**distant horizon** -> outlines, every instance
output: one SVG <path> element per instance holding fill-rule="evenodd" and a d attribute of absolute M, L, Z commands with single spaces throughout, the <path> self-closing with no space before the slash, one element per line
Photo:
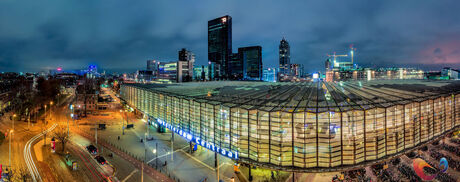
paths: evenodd
<path fill-rule="evenodd" d="M 161 2 L 151 1 L 136 3 L 120 1 L 102 2 L 93 1 L 89 2 L 72 1 L 58 2 L 45 0 L 40 2 L 23 3 L 18 1 L 0 1 L 0 71 L 38 71 L 52 67 L 77 68 L 90 64 L 104 65 L 108 70 L 117 69 L 135 70 L 144 68 L 146 60 L 175 61 L 179 50 L 185 48 L 196 54 L 196 66 L 208 63 L 207 21 L 229 14 L 232 18 L 232 51 L 236 52 L 239 47 L 253 46 L 257 45 L 262 47 L 262 59 L 264 67 L 278 67 L 279 59 L 278 45 L 283 37 L 289 42 L 291 49 L 291 63 L 304 64 L 306 72 L 323 71 L 327 53 L 347 54 L 352 43 L 355 48 L 355 62 L 362 66 L 399 67 L 395 65 L 418 65 L 423 69 L 432 69 L 447 66 L 460 68 L 460 23 L 456 7 L 460 7 L 460 1 L 449 0 L 443 1 L 404 1 L 390 0 L 377 3 L 363 0 L 350 2 L 340 1 L 329 3 L 322 1 L 291 1 L 287 2 L 271 1 L 245 1 L 239 0 L 226 2 L 208 1 L 201 3 L 190 1 L 175 1 Z M 27 9 L 27 17 L 22 11 Z"/>
<path fill-rule="evenodd" d="M 449 67 L 453 69 L 460 70 L 460 62 L 459 64 L 455 64 L 435 65 L 407 65 L 409 64 L 403 65 L 396 66 L 398 65 L 396 65 L 388 67 L 370 66 L 363 66 L 359 65 L 360 68 L 373 68 L 371 69 L 380 68 L 411 68 L 420 69 L 424 71 L 441 71 L 441 69 L 445 67 Z M 139 70 L 146 70 L 146 67 L 137 69 L 135 68 L 109 68 L 105 69 L 104 67 L 98 67 L 97 69 L 100 74 L 104 71 L 108 73 L 133 73 Z M 1 71 L 0 69 L 0 72 L 11 72 L 20 73 L 18 72 L 29 73 L 48 72 L 51 70 L 56 70 L 57 68 L 58 67 L 51 69 L 46 69 L 35 71 Z M 88 66 L 84 67 L 72 69 L 72 68 L 67 69 L 63 67 L 61 72 L 73 71 L 84 70 L 88 68 Z M 311 72 L 307 71 L 306 72 L 306 73 L 311 74 L 317 72 L 324 72 L 324 70 L 316 70 Z M 278 68 L 276 67 L 264 67 L 264 69 L 269 68 Z M 197 66 L 202 66 L 200 65 L 194 65 Z"/>

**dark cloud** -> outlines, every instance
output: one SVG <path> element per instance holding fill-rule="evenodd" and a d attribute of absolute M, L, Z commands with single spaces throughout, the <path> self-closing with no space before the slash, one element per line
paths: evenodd
<path fill-rule="evenodd" d="M 162 61 L 172 61 L 177 59 L 177 51 L 183 47 L 191 49 L 196 55 L 198 65 L 207 63 L 207 21 L 216 17 L 228 14 L 233 17 L 233 51 L 242 46 L 259 45 L 263 46 L 263 59 L 265 67 L 276 67 L 278 58 L 277 49 L 280 39 L 284 36 L 290 42 L 292 62 L 305 64 L 307 72 L 322 69 L 327 53 L 347 53 L 349 44 L 354 44 L 356 48 L 356 62 L 365 66 L 400 66 L 441 67 L 447 64 L 460 66 L 458 50 L 460 43 L 460 17 L 456 8 L 460 6 L 460 2 L 455 0 L 437 1 L 399 1 L 395 0 L 383 1 L 304 1 L 300 0 L 287 2 L 262 0 L 248 1 L 165 1 L 116 1 L 110 0 L 92 1 L 88 0 L 76 1 L 30 1 L 2 0 L 0 4 L 0 71 L 36 71 L 62 66 L 69 69 L 81 68 L 91 63 L 106 69 L 132 70 L 145 68 L 145 59 L 156 59 Z"/>

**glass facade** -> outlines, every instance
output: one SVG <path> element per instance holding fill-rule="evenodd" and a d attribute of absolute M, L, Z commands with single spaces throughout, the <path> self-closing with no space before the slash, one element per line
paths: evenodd
<path fill-rule="evenodd" d="M 121 96 L 127 103 L 155 120 L 161 120 L 202 140 L 213 143 L 216 147 L 238 153 L 238 162 L 290 171 L 312 171 L 316 170 L 331 171 L 388 158 L 415 148 L 443 134 L 460 125 L 460 93 L 454 91 L 420 98 L 424 94 L 389 88 L 378 88 L 365 85 L 361 88 L 357 85 L 326 84 L 321 82 L 298 85 L 294 84 L 285 84 L 278 87 L 281 92 L 277 95 L 271 91 L 269 95 L 262 95 L 268 102 L 256 103 L 256 99 L 251 102 L 245 101 L 239 102 L 236 97 L 226 101 L 215 99 L 216 93 L 207 92 L 199 97 L 195 93 L 179 94 L 170 88 L 162 90 L 139 84 L 126 84 L 121 86 Z M 368 94 L 378 94 L 384 92 L 390 93 L 381 99 Z M 411 99 L 404 99 L 402 94 L 411 95 Z M 379 102 L 378 98 L 386 101 Z M 288 103 L 296 101 L 294 105 Z"/>
<path fill-rule="evenodd" d="M 208 61 L 212 63 L 216 64 L 215 74 L 217 78 L 228 78 L 230 75 L 230 71 L 228 67 L 229 65 L 229 59 L 232 52 L 232 19 L 229 15 L 221 17 L 208 21 Z"/>

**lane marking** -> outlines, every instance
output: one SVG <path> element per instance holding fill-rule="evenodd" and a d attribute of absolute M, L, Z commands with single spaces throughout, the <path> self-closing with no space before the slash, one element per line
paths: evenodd
<path fill-rule="evenodd" d="M 169 152 L 167 153 L 157 157 L 155 157 L 149 161 L 148 160 L 147 164 L 153 161 L 158 158 L 164 157 L 172 154 Z M 180 149 L 176 149 L 173 153 L 175 153 L 184 149 L 185 148 L 189 147 L 187 146 L 184 147 Z M 148 148 L 151 149 L 151 147 Z"/>
<path fill-rule="evenodd" d="M 35 141 L 35 140 L 39 138 L 45 134 L 53 130 L 57 125 L 58 124 L 54 124 L 48 129 L 43 132 L 38 134 L 30 139 L 26 144 L 24 148 L 24 158 L 27 166 L 32 177 L 33 181 L 42 181 L 40 174 L 33 160 L 33 158 L 31 152 L 31 147 Z"/>
<path fill-rule="evenodd" d="M 212 170 L 214 170 L 216 169 L 212 167 L 197 159 L 193 156 L 189 154 L 185 151 L 181 149 L 179 150 L 194 160 L 208 168 Z"/>
<path fill-rule="evenodd" d="M 125 177 L 126 178 L 122 180 L 122 182 L 126 182 L 129 178 L 137 172 L 139 171 L 136 169 L 132 171 L 129 175 Z"/>

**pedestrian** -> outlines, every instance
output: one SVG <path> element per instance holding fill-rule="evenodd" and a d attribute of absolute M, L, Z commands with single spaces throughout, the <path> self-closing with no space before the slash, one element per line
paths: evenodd
<path fill-rule="evenodd" d="M 120 136 L 118 136 L 118 140 L 120 140 Z"/>

